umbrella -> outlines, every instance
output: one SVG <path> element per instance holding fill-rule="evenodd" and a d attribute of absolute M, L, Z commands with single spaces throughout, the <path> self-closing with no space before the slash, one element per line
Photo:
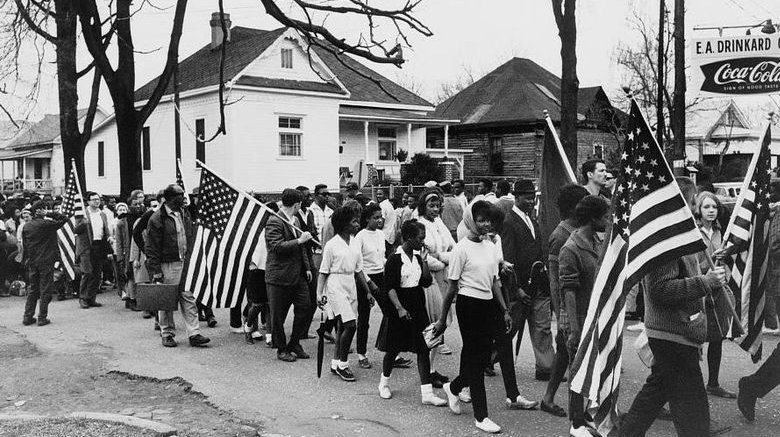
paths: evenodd
<path fill-rule="evenodd" d="M 324 317 L 324 312 L 321 308 L 321 322 L 319 327 L 316 331 L 318 335 L 317 356 L 317 377 L 320 378 L 322 373 L 322 369 L 324 358 L 324 337 L 326 329 L 325 325 L 327 320 Z"/>

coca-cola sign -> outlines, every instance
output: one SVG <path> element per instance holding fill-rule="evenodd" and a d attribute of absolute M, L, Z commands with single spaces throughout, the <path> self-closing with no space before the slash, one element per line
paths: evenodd
<path fill-rule="evenodd" d="M 760 94 L 776 92 L 780 91 L 780 57 L 750 57 L 723 60 L 702 65 L 700 67 L 704 77 L 701 90 L 705 92 L 720 94 Z"/>

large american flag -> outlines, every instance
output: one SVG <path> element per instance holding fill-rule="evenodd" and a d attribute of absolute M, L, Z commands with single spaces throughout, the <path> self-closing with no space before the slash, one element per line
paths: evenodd
<path fill-rule="evenodd" d="M 701 251 L 706 248 L 689 208 L 654 136 L 635 101 L 632 99 L 626 139 L 621 157 L 619 182 L 612 200 L 614 219 L 606 250 L 596 277 L 578 351 L 573 364 L 571 389 L 587 398 L 601 435 L 608 435 L 613 426 L 617 413 L 617 400 L 622 362 L 622 337 L 626 297 L 629 291 L 648 271 L 676 258 Z"/>
<path fill-rule="evenodd" d="M 201 171 L 197 226 L 194 248 L 185 265 L 185 289 L 192 291 L 198 301 L 205 305 L 219 308 L 234 307 L 241 301 L 244 288 L 245 272 L 269 215 L 271 211 L 264 205 L 247 194 L 232 187 L 204 166 Z"/>
<path fill-rule="evenodd" d="M 61 206 L 61 213 L 69 218 L 65 224 L 57 231 L 58 243 L 61 261 L 64 268 L 71 280 L 75 280 L 76 276 L 75 267 L 77 263 L 76 256 L 76 237 L 74 233 L 76 217 L 75 216 L 78 211 L 82 213 L 78 215 L 83 215 L 84 208 L 83 199 L 79 186 L 75 163 L 71 167 L 71 171 L 68 178 L 65 189 Z"/>
<path fill-rule="evenodd" d="M 741 347 L 750 353 L 754 362 L 760 361 L 762 349 L 762 330 L 764 318 L 765 290 L 768 285 L 767 276 L 768 262 L 770 195 L 771 165 L 770 161 L 771 123 L 767 128 L 760 146 L 760 150 L 754 156 L 748 171 L 746 181 L 735 206 L 725 234 L 726 247 L 739 252 L 725 258 L 726 265 L 730 268 L 731 274 L 729 285 L 735 294 L 737 310 L 744 336 L 737 340 Z"/>

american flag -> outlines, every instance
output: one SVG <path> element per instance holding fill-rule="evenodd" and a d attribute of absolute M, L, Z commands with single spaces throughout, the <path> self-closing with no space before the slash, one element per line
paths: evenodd
<path fill-rule="evenodd" d="M 762 330 L 764 318 L 765 290 L 768 285 L 767 276 L 768 263 L 770 195 L 771 166 L 770 161 L 771 124 L 767 128 L 763 139 L 760 143 L 760 151 L 755 155 L 747 174 L 746 183 L 742 190 L 729 222 L 725 235 L 726 247 L 739 252 L 725 258 L 725 262 L 732 273 L 728 284 L 735 294 L 736 306 L 744 336 L 737 340 L 741 347 L 750 353 L 754 362 L 760 361 L 762 349 Z"/>
<path fill-rule="evenodd" d="M 69 218 L 67 222 L 57 231 L 58 243 L 62 264 L 69 277 L 73 280 L 76 278 L 75 267 L 77 263 L 76 256 L 76 237 L 74 233 L 76 217 L 75 216 L 78 211 L 82 213 L 78 215 L 83 215 L 84 207 L 82 195 L 79 188 L 78 179 L 75 163 L 71 167 L 71 171 L 66 185 L 61 208 L 61 213 Z"/>
<path fill-rule="evenodd" d="M 189 194 L 188 193 L 183 180 L 181 169 L 182 163 L 181 165 L 181 161 L 178 157 L 176 160 L 176 184 L 180 186 L 184 192 L 185 201 L 185 205 L 188 205 L 190 202 Z"/>
<path fill-rule="evenodd" d="M 705 246 L 690 210 L 655 138 L 635 101 L 632 99 L 626 139 L 621 157 L 619 182 L 612 200 L 614 218 L 608 245 L 596 277 L 578 351 L 573 364 L 571 389 L 587 398 L 599 431 L 603 435 L 609 435 L 617 415 L 617 400 L 622 362 L 622 333 L 624 321 L 626 296 L 631 288 L 649 271 L 673 259 L 704 250 Z"/>
<path fill-rule="evenodd" d="M 185 265 L 185 289 L 192 291 L 198 301 L 205 305 L 220 308 L 232 308 L 241 301 L 244 288 L 245 272 L 253 252 L 259 240 L 261 232 L 271 212 L 267 207 L 244 192 L 235 189 L 203 165 L 201 173 L 197 226 L 194 248 Z"/>

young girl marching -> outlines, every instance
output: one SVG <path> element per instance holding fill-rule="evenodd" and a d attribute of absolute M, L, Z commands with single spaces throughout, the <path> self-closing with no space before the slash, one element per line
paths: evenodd
<path fill-rule="evenodd" d="M 334 357 L 331 363 L 331 372 L 348 382 L 355 381 L 355 377 L 349 367 L 348 358 L 349 351 L 356 329 L 356 322 L 358 310 L 358 300 L 357 293 L 366 293 L 370 305 L 374 304 L 372 294 L 378 287 L 370 280 L 366 281 L 362 271 L 363 267 L 361 251 L 354 236 L 358 229 L 358 213 L 353 209 L 341 207 L 332 215 L 331 220 L 336 235 L 325 244 L 317 287 L 318 304 L 322 307 L 329 319 L 335 319 L 339 322 L 336 337 Z M 360 284 L 359 292 L 356 285 Z"/>
<path fill-rule="evenodd" d="M 392 256 L 388 258 L 385 268 L 385 288 L 394 311 L 385 311 L 379 335 L 380 342 L 385 353 L 379 387 L 379 396 L 387 400 L 392 397 L 389 382 L 395 359 L 399 352 L 411 352 L 416 354 L 421 387 L 421 400 L 424 405 L 444 406 L 448 402 L 434 395 L 430 370 L 429 349 L 423 337 L 423 331 L 428 324 L 428 315 L 426 309 L 424 287 L 430 286 L 432 277 L 426 261 L 427 253 L 423 243 L 426 237 L 425 226 L 414 219 L 403 224 L 401 230 L 403 243 Z M 421 251 L 421 255 L 415 255 L 414 251 Z"/>
<path fill-rule="evenodd" d="M 363 272 L 371 281 L 381 287 L 384 281 L 385 245 L 385 235 L 383 231 L 383 221 L 381 208 L 378 204 L 372 203 L 363 208 L 361 215 L 361 229 L 355 237 L 362 254 Z M 358 292 L 358 305 L 356 349 L 358 356 L 358 363 L 361 368 L 368 369 L 373 367 L 366 356 L 371 306 L 366 295 Z M 386 307 L 388 305 L 380 305 Z"/>

